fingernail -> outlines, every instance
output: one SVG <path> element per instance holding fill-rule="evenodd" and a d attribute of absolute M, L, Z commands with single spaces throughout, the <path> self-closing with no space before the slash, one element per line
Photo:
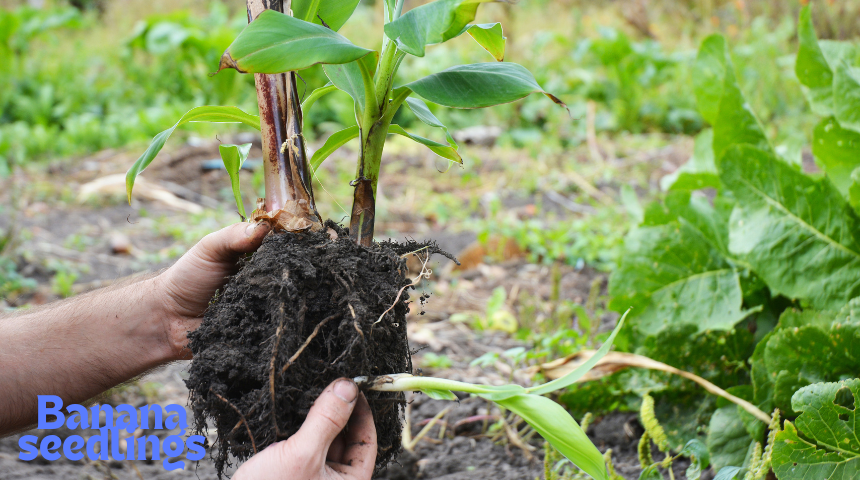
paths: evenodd
<path fill-rule="evenodd" d="M 256 235 L 257 229 L 261 229 L 268 230 L 268 224 L 264 223 L 251 223 L 246 228 L 245 233 L 247 237 L 253 237 Z"/>
<path fill-rule="evenodd" d="M 340 380 L 333 386 L 333 393 L 346 403 L 352 403 L 356 399 L 358 391 L 357 386 L 350 380 Z"/>

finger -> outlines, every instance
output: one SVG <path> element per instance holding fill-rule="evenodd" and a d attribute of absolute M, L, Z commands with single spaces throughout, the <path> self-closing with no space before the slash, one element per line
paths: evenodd
<path fill-rule="evenodd" d="M 233 262 L 242 254 L 255 251 L 260 245 L 271 227 L 266 223 L 252 224 L 243 222 L 226 227 L 203 238 L 191 251 L 202 259 L 215 263 Z"/>
<path fill-rule="evenodd" d="M 360 394 L 349 423 L 348 429 L 345 435 L 345 449 L 340 463 L 350 466 L 351 474 L 357 478 L 365 478 L 370 479 L 375 466 L 377 451 L 377 436 L 372 414 L 368 403 L 364 395 Z"/>
<path fill-rule="evenodd" d="M 335 381 L 326 388 L 311 408 L 305 421 L 299 431 L 293 436 L 297 438 L 296 444 L 309 451 L 322 453 L 321 458 L 326 458 L 329 447 L 347 424 L 355 406 L 358 393 L 357 385 L 351 380 L 343 378 Z"/>

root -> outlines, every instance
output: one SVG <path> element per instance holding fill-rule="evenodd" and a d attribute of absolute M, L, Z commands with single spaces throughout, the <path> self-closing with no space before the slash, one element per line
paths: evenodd
<path fill-rule="evenodd" d="M 353 318 L 353 325 L 355 329 L 363 340 L 364 340 L 364 334 L 359 325 L 358 324 L 358 320 L 354 310 L 351 304 L 348 304 L 349 309 L 351 314 Z"/>
<path fill-rule="evenodd" d="M 282 375 L 299 357 L 307 347 L 310 343 L 318 334 L 322 326 L 326 324 L 329 321 L 339 316 L 336 314 L 325 318 L 317 325 L 311 334 L 297 351 L 287 362 L 281 370 Z"/>
<path fill-rule="evenodd" d="M 533 458 L 532 451 L 536 448 L 524 442 L 520 437 L 517 431 L 507 420 L 504 424 L 504 429 L 510 443 L 522 451 L 527 460 L 531 461 Z"/>
<path fill-rule="evenodd" d="M 279 429 L 276 410 L 274 407 L 276 404 L 275 379 L 275 367 L 279 345 L 281 340 L 285 318 L 283 302 L 281 304 L 279 310 L 281 317 L 279 325 L 276 331 L 276 339 L 273 347 L 270 365 L 270 372 L 269 377 L 271 401 L 272 407 L 271 412 L 272 420 L 277 438 L 281 438 L 281 433 Z M 305 308 L 304 303 L 301 311 L 300 309 L 300 316 L 304 315 Z"/>
<path fill-rule="evenodd" d="M 246 419 L 239 409 L 228 400 L 214 391 L 210 387 L 210 392 L 229 406 L 240 416 L 242 424 L 244 423 L 251 442 L 254 454 L 258 453 L 257 452 L 256 443 Z"/>
<path fill-rule="evenodd" d="M 432 271 L 426 267 L 431 255 L 428 254 L 423 262 L 421 271 L 411 282 L 400 289 L 394 301 L 390 307 L 382 313 L 376 322 L 372 323 L 375 325 L 381 322 L 386 314 L 392 310 L 398 303 L 403 292 L 407 289 L 416 285 L 423 279 L 428 278 L 432 275 Z"/>

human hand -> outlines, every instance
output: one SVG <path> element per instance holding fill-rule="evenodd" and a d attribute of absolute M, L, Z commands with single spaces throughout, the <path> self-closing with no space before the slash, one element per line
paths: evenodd
<path fill-rule="evenodd" d="M 236 273 L 238 269 L 238 261 L 242 255 L 256 250 L 270 230 L 269 225 L 265 223 L 257 224 L 237 223 L 206 236 L 166 271 L 154 279 L 157 293 L 161 298 L 167 340 L 175 359 L 189 359 L 192 353 L 187 349 L 187 332 L 195 330 L 199 326 L 202 316 L 215 292 L 225 284 L 228 277 Z"/>
<path fill-rule="evenodd" d="M 275 443 L 255 455 L 239 468 L 232 479 L 239 480 L 369 480 L 373 474 L 377 451 L 376 431 L 369 406 L 363 394 L 359 393 L 355 383 L 342 377 L 329 385 L 315 402 L 300 430 L 287 440 Z"/>

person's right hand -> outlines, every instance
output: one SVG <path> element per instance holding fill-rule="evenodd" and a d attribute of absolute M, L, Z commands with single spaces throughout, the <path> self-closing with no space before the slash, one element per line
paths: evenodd
<path fill-rule="evenodd" d="M 368 402 L 352 380 L 341 378 L 329 385 L 315 402 L 300 430 L 287 440 L 275 443 L 255 455 L 239 468 L 232 479 L 240 480 L 370 480 L 376 463 L 377 445 L 376 431 Z"/>

